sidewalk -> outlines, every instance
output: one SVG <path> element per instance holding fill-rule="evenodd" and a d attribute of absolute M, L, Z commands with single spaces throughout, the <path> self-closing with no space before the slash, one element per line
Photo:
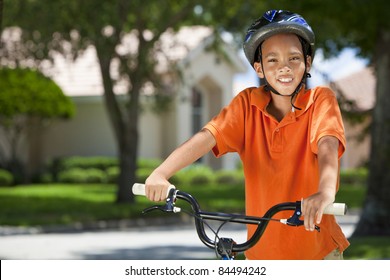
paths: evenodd
<path fill-rule="evenodd" d="M 38 229 L 31 228 L 27 229 L 7 228 L 0 228 L 0 259 L 42 259 L 47 260 L 52 259 L 97 260 L 102 259 L 106 260 L 133 259 L 157 260 L 182 259 L 215 259 L 215 253 L 210 249 L 204 246 L 197 236 L 193 224 L 180 227 L 168 225 L 155 227 L 146 226 L 88 231 L 78 231 L 74 230 L 66 232 L 43 233 Z M 356 212 L 337 218 L 345 235 L 348 237 L 352 234 L 359 217 Z M 222 236 L 231 237 L 238 242 L 245 241 L 246 233 L 244 227 L 239 228 L 234 227 L 222 232 Z"/>

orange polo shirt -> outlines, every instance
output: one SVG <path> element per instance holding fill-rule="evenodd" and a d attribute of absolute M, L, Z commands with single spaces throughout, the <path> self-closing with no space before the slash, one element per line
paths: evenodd
<path fill-rule="evenodd" d="M 318 188 L 319 176 L 317 152 L 318 148 L 317 144 L 321 137 L 328 135 L 336 137 L 339 141 L 339 159 L 345 150 L 345 142 L 344 129 L 338 104 L 335 95 L 328 87 L 318 87 L 307 90 L 303 89 L 298 95 L 294 105 L 303 110 L 288 113 L 279 123 L 274 117 L 267 113 L 266 108 L 271 99 L 269 92 L 264 91 L 263 87 L 257 88 L 247 88 L 236 96 L 229 105 L 225 108 L 205 126 L 214 136 L 217 143 L 213 150 L 214 154 L 219 157 L 228 152 L 237 152 L 243 163 L 245 179 L 246 213 L 252 216 L 263 216 L 270 207 L 278 203 L 301 200 L 317 192 Z M 324 215 L 320 225 L 321 231 L 308 232 L 302 227 L 293 227 L 271 221 L 257 245 L 247 251 L 245 256 L 249 259 L 322 259 L 333 250 L 337 248 L 342 252 L 349 244 L 336 221 L 333 215 Z M 256 226 L 248 225 L 248 237 L 252 236 Z M 289 218 L 289 213 L 283 215 L 279 214 L 279 218 Z"/>

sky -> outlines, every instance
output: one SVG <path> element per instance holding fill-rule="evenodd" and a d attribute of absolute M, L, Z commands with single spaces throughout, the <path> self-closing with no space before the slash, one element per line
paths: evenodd
<path fill-rule="evenodd" d="M 312 69 L 310 73 L 312 77 L 308 80 L 310 88 L 321 85 L 326 85 L 327 81 L 323 77 L 321 73 L 322 72 L 329 76 L 330 80 L 338 80 L 360 70 L 368 65 L 368 60 L 356 56 L 357 50 L 348 48 L 343 51 L 336 57 L 329 59 L 325 59 L 321 51 L 322 50 L 317 50 Z M 234 86 L 234 92 L 237 93 L 247 87 L 252 86 L 257 86 L 257 77 L 254 71 L 247 62 L 248 72 L 236 75 Z M 240 53 L 240 54 L 245 61 L 244 53 Z"/>

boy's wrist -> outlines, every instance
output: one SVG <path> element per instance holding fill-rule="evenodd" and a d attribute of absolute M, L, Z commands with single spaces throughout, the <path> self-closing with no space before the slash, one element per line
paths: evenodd
<path fill-rule="evenodd" d="M 336 188 L 330 185 L 320 185 L 318 191 L 320 193 L 327 197 L 332 198 L 334 199 L 336 195 Z"/>
<path fill-rule="evenodd" d="M 170 178 L 169 173 L 163 169 L 162 169 L 158 167 L 159 168 L 157 168 L 152 172 L 150 176 L 155 176 L 161 178 L 163 178 L 167 180 Z"/>

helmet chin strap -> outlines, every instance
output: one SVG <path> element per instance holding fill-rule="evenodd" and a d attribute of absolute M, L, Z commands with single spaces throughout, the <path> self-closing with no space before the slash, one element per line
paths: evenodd
<path fill-rule="evenodd" d="M 286 97 L 291 97 L 290 101 L 293 108 L 297 110 L 302 110 L 301 108 L 297 107 L 293 104 L 293 100 L 296 95 L 300 92 L 302 88 L 305 84 L 306 83 L 306 79 L 311 77 L 312 76 L 308 73 L 306 73 L 306 65 L 305 68 L 305 73 L 302 78 L 301 81 L 296 88 L 293 93 L 292 93 L 288 95 L 283 95 L 281 94 L 269 84 L 264 74 L 265 87 L 264 86 L 265 90 L 270 91 L 275 94 Z M 261 67 L 263 67 L 262 64 L 261 62 Z M 263 72 L 264 73 L 264 69 Z"/>

